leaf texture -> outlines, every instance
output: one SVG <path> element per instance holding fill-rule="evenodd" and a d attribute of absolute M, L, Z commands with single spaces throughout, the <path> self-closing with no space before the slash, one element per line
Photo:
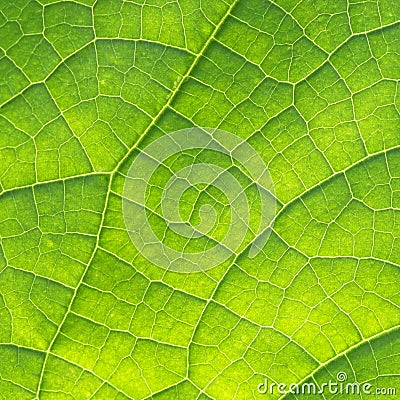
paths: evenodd
<path fill-rule="evenodd" d="M 307 395 L 260 394 L 256 388 L 265 379 L 277 383 L 324 382 L 344 370 L 350 382 L 370 383 L 378 387 L 400 387 L 400 275 L 400 3 L 396 0 L 78 0 L 0 0 L 0 396 L 4 399 L 152 399 L 156 400 L 307 399 Z M 248 257 L 248 246 L 255 238 L 249 234 L 243 247 L 224 263 L 201 273 L 183 274 L 158 268 L 141 255 L 126 231 L 122 210 L 123 185 L 137 151 L 163 135 L 194 126 L 217 128 L 233 133 L 255 148 L 267 166 L 275 187 L 277 212 L 270 238 L 255 258 Z M 198 213 L 203 199 L 189 196 L 181 213 Z M 190 157 L 201 161 L 211 155 L 186 153 L 171 161 L 170 167 L 187 163 Z M 204 195 L 224 215 L 224 196 L 209 192 Z M 256 214 L 260 207 L 249 182 L 243 181 Z M 154 177 L 151 200 L 166 181 L 162 175 Z M 326 393 L 314 396 L 319 399 L 346 399 L 351 397 Z M 379 398 L 360 394 L 354 398 Z"/>

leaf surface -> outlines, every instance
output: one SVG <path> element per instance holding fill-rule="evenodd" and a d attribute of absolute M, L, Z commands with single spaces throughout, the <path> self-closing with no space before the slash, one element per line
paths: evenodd
<path fill-rule="evenodd" d="M 216 399 L 309 398 L 305 395 L 260 394 L 256 387 L 266 379 L 276 383 L 326 382 L 342 370 L 351 382 L 370 383 L 375 387 L 400 387 L 400 296 L 400 89 L 400 3 L 394 0 L 314 0 L 154 0 L 0 1 L 0 395 L 5 399 Z M 224 263 L 201 273 L 183 274 L 161 269 L 147 260 L 133 244 L 125 227 L 122 209 L 123 187 L 128 171 L 139 150 L 163 135 L 192 126 L 211 127 L 234 133 L 256 149 L 267 166 L 275 186 L 277 209 L 273 230 L 267 242 L 255 258 L 249 258 L 248 247 L 257 237 L 250 231 L 241 248 Z M 148 195 L 150 220 L 165 244 L 197 250 L 211 245 L 203 240 L 178 242 L 174 236 L 164 235 L 158 199 L 172 169 L 217 158 L 210 152 L 184 152 L 169 160 L 164 171 L 153 177 Z M 223 193 L 199 188 L 199 192 L 186 192 L 181 213 L 196 225 L 204 203 L 216 208 L 220 224 L 211 234 L 216 241 L 227 231 L 224 222 L 229 215 Z M 240 180 L 251 203 L 253 223 L 259 218 L 260 203 L 250 178 Z M 238 174 L 242 168 L 221 157 L 216 160 Z M 345 398 L 326 392 L 316 399 Z"/>

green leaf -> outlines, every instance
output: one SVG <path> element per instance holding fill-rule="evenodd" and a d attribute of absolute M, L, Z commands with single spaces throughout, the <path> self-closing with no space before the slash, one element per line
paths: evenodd
<path fill-rule="evenodd" d="M 317 393 L 315 399 L 380 398 L 375 389 L 393 390 L 384 398 L 397 399 L 400 392 L 400 34 L 400 2 L 393 0 L 134 0 L 0 0 L 0 396 L 5 399 L 152 399 L 156 400 L 309 399 L 309 393 L 260 393 L 260 383 L 322 385 L 346 375 L 345 383 L 371 384 L 372 395 Z M 260 238 L 263 216 L 262 184 L 252 174 L 255 162 L 209 147 L 178 150 L 158 167 L 147 182 L 145 215 L 158 241 L 176 251 L 203 252 L 222 242 L 225 236 L 244 233 L 239 247 L 214 268 L 188 274 L 161 267 L 131 239 L 123 198 L 133 162 L 153 144 L 179 130 L 195 133 L 194 126 L 230 132 L 257 152 L 271 176 L 277 211 L 266 244 Z M 187 237 L 171 226 L 163 208 L 164 191 L 179 171 L 196 171 L 203 163 L 214 164 L 234 177 L 249 203 L 247 231 L 238 233 L 228 229 L 234 212 L 228 189 L 201 181 L 182 193 L 177 212 L 187 225 L 196 227 L 203 235 Z"/>

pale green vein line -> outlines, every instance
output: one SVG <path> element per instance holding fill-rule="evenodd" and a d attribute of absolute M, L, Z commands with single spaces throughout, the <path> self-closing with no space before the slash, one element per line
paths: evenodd
<path fill-rule="evenodd" d="M 350 347 L 325 362 L 320 364 L 316 369 L 302 379 L 298 384 L 300 385 L 306 381 L 313 376 L 322 369 L 331 363 L 343 356 L 347 356 L 351 351 L 355 350 L 365 344 L 373 341 L 385 335 L 396 331 L 400 329 L 400 325 L 396 326 L 365 339 Z M 288 395 L 284 395 L 279 398 L 279 400 L 282 400 L 289 397 Z"/>

